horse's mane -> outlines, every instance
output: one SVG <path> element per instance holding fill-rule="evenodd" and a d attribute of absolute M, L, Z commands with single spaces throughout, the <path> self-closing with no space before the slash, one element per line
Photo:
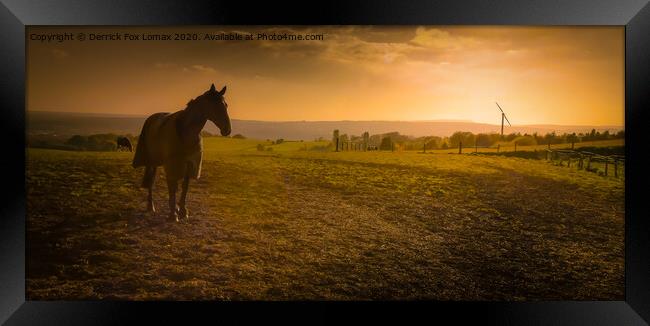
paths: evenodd
<path fill-rule="evenodd" d="M 185 110 L 192 110 L 192 109 L 200 99 L 210 96 L 221 97 L 220 93 L 213 88 L 212 88 L 201 95 L 195 98 L 190 100 L 187 104 Z"/>

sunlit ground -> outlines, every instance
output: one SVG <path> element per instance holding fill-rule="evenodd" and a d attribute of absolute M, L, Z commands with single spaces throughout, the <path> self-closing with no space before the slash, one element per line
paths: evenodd
<path fill-rule="evenodd" d="M 325 144 L 293 142 L 270 146 L 272 151 L 257 151 L 258 141 L 206 137 L 202 177 L 191 184 L 188 203 L 190 222 L 177 224 L 164 221 L 168 211 L 164 173 L 159 172 L 155 198 L 158 211 L 154 216 L 145 213 L 145 190 L 138 188 L 143 171 L 131 168 L 132 152 L 74 152 L 27 149 L 28 240 L 27 299 L 127 299 L 131 300 L 178 299 L 347 299 L 536 300 L 623 300 L 624 288 L 624 179 L 554 165 L 546 161 L 489 156 L 453 155 L 441 150 L 429 155 L 415 152 L 316 152 L 308 149 Z"/>

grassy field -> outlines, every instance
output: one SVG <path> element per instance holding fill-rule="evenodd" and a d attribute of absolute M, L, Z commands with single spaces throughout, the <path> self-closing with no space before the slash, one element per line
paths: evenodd
<path fill-rule="evenodd" d="M 75 299 L 183 300 L 188 299 L 263 300 L 316 299 L 565 300 L 624 300 L 624 180 L 554 165 L 545 161 L 493 156 L 430 154 L 411 152 L 336 152 L 304 150 L 327 143 L 293 142 L 267 146 L 273 150 L 257 151 L 258 141 L 206 137 L 202 178 L 191 185 L 188 200 L 190 220 L 179 224 L 164 222 L 167 211 L 164 174 L 158 174 L 155 198 L 158 211 L 155 215 L 145 214 L 145 190 L 138 188 L 143 171 L 131 168 L 132 152 L 75 152 L 27 149 L 27 298 L 32 300 Z"/>

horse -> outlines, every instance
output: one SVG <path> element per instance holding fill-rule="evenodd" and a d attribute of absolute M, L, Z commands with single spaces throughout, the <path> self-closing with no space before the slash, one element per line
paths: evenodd
<path fill-rule="evenodd" d="M 117 139 L 117 150 L 119 151 L 122 149 L 128 149 L 130 153 L 131 152 L 133 151 L 132 145 L 130 141 L 127 137 L 123 137 L 119 136 Z"/>
<path fill-rule="evenodd" d="M 186 205 L 186 198 L 190 179 L 199 179 L 200 175 L 203 149 L 201 131 L 208 120 L 213 122 L 220 130 L 221 136 L 228 136 L 231 132 L 231 125 L 227 110 L 228 106 L 224 97 L 226 85 L 218 92 L 213 83 L 209 90 L 188 102 L 186 108 L 173 113 L 154 113 L 146 119 L 143 125 L 132 164 L 134 168 L 145 167 L 145 171 L 141 186 L 148 189 L 147 210 L 155 214 L 152 192 L 157 168 L 162 165 L 165 171 L 169 197 L 169 207 L 170 211 L 168 219 L 179 222 L 179 218 L 188 219 L 189 215 Z M 183 179 L 181 195 L 178 207 L 176 203 L 176 194 L 178 182 Z"/>

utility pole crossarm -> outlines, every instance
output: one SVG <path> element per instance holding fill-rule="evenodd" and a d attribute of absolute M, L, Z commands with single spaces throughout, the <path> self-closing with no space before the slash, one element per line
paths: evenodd
<path fill-rule="evenodd" d="M 502 114 L 502 118 L 505 118 L 505 121 L 507 121 L 509 125 L 510 127 L 511 125 L 511 124 L 507 118 L 507 116 L 506 116 L 504 111 L 502 109 L 498 103 L 499 102 L 495 102 L 497 106 L 501 112 Z"/>
<path fill-rule="evenodd" d="M 497 106 L 501 112 L 501 136 L 503 139 L 504 124 L 504 120 L 508 122 L 509 126 L 512 126 L 504 112 L 498 103 L 499 102 L 495 102 Z"/>

